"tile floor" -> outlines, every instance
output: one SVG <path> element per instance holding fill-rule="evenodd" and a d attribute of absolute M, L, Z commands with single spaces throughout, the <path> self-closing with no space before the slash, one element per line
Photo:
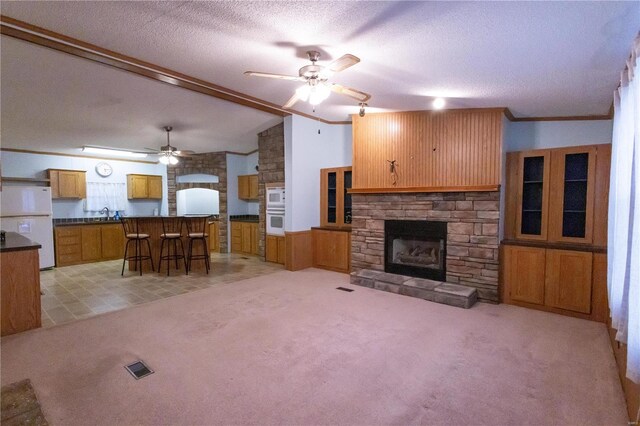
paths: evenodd
<path fill-rule="evenodd" d="M 180 273 L 167 277 L 165 268 L 162 273 L 146 273 L 139 277 L 137 272 L 125 270 L 125 276 L 121 277 L 122 260 L 117 260 L 56 268 L 41 273 L 42 307 L 42 326 L 46 327 L 71 321 L 148 302 L 210 287 L 216 284 L 234 282 L 283 270 L 282 265 L 262 261 L 256 257 L 233 254 L 223 254 L 213 253 L 211 261 L 212 270 L 208 276 L 205 272 L 195 272 L 188 275 Z"/>

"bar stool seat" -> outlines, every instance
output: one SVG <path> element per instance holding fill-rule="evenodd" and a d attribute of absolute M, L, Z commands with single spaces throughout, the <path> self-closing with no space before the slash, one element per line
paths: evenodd
<path fill-rule="evenodd" d="M 176 270 L 179 269 L 178 259 L 182 259 L 184 263 L 185 273 L 188 273 L 188 268 L 182 240 L 183 219 L 176 217 L 161 217 L 163 229 L 163 233 L 160 235 L 161 241 L 159 266 L 157 267 L 160 273 L 163 260 L 167 262 L 167 276 L 170 276 L 171 260 L 174 260 Z M 165 242 L 167 247 L 166 254 L 164 254 Z M 180 251 L 178 251 L 178 241 L 180 246 Z M 173 246 L 173 255 L 170 251 Z"/>
<path fill-rule="evenodd" d="M 208 275 L 210 267 L 210 253 L 208 247 L 207 239 L 208 235 L 206 231 L 208 226 L 210 215 L 207 216 L 193 217 L 185 219 L 187 226 L 187 233 L 189 240 L 189 244 L 187 258 L 187 274 L 191 267 L 192 260 L 204 260 L 206 272 Z M 194 254 L 193 251 L 194 242 L 200 242 L 203 252 L 202 254 Z"/>
<path fill-rule="evenodd" d="M 123 277 L 126 261 L 134 261 L 134 270 L 139 270 L 140 275 L 142 275 L 142 261 L 149 260 L 151 264 L 152 271 L 155 271 L 151 252 L 151 248 L 149 240 L 150 235 L 147 233 L 141 233 L 140 230 L 138 218 L 126 218 L 122 217 L 121 221 L 127 242 L 126 243 L 121 274 Z M 146 242 L 148 254 L 143 256 L 142 252 L 142 241 Z M 135 252 L 132 256 L 128 256 L 130 244 L 134 244 Z"/>

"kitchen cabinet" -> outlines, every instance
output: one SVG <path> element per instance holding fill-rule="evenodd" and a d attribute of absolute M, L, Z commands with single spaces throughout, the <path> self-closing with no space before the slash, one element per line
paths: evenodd
<path fill-rule="evenodd" d="M 39 255 L 37 246 L 27 247 L 31 241 L 16 233 L 7 233 L 7 239 L 0 251 L 0 283 L 1 289 L 0 298 L 1 330 L 0 335 L 5 336 L 40 327 L 41 323 L 41 295 L 39 261 Z M 24 246 L 19 248 L 15 246 L 11 248 L 12 244 Z"/>
<path fill-rule="evenodd" d="M 279 236 L 267 235 L 265 243 L 265 255 L 266 261 L 282 264 L 285 264 L 285 236 Z"/>
<path fill-rule="evenodd" d="M 237 253 L 255 255 L 259 255 L 258 246 L 258 223 L 249 222 L 231 221 L 231 253 Z"/>
<path fill-rule="evenodd" d="M 313 263 L 314 267 L 327 269 L 339 272 L 349 273 L 351 261 L 351 234 L 350 230 L 332 230 L 312 228 L 313 254 Z"/>
<path fill-rule="evenodd" d="M 210 252 L 219 252 L 219 221 L 214 221 L 209 223 L 209 240 L 208 242 Z"/>
<path fill-rule="evenodd" d="M 352 219 L 352 207 L 351 196 L 348 192 L 352 185 L 352 171 L 351 167 L 342 167 L 338 168 L 333 168 L 321 169 L 320 174 L 321 187 L 320 192 L 321 196 L 320 201 L 320 222 L 322 227 L 331 226 L 343 227 L 350 226 Z"/>
<path fill-rule="evenodd" d="M 48 169 L 47 172 L 51 187 L 52 199 L 81 199 L 86 198 L 86 171 L 76 170 Z"/>
<path fill-rule="evenodd" d="M 565 250 L 548 249 L 546 257 L 545 284 L 545 305 L 562 309 L 589 314 L 591 310 L 591 297 L 592 279 L 593 253 Z"/>
<path fill-rule="evenodd" d="M 252 175 L 242 175 L 238 176 L 238 198 L 244 200 L 252 200 L 257 201 L 259 192 L 258 185 L 258 174 Z"/>
<path fill-rule="evenodd" d="M 105 224 L 68 226 L 59 226 L 54 228 L 54 240 L 56 255 L 56 266 L 60 267 L 77 264 L 95 262 L 107 260 L 119 259 L 123 257 L 125 240 L 121 224 L 117 223 Z"/>
<path fill-rule="evenodd" d="M 162 177 L 157 175 L 127 174 L 127 193 L 128 199 L 162 199 Z"/>

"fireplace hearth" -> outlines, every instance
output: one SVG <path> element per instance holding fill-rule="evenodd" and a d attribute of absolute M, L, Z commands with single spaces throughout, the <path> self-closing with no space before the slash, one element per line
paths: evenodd
<path fill-rule="evenodd" d="M 441 281 L 446 281 L 446 256 L 447 222 L 412 220 L 385 220 L 384 224 L 385 234 L 385 272 L 424 278 Z"/>

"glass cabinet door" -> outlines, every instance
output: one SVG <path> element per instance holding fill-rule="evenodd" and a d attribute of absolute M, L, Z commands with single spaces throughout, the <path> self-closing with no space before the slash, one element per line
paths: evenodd
<path fill-rule="evenodd" d="M 588 243 L 592 242 L 592 226 L 595 184 L 594 186 L 595 170 L 595 149 L 591 147 L 573 147 L 554 151 L 552 159 L 552 184 L 554 188 L 550 212 L 553 219 L 550 228 L 550 240 L 571 242 Z"/>
<path fill-rule="evenodd" d="M 343 220 L 344 224 L 351 224 L 352 220 L 352 196 L 347 192 L 352 186 L 352 170 L 348 170 L 343 172 L 343 207 L 344 211 L 343 216 Z"/>
<path fill-rule="evenodd" d="M 334 168 L 322 169 L 320 175 L 321 179 L 320 210 L 321 208 L 320 226 L 333 226 L 337 227 L 344 226 L 350 226 L 352 219 L 352 196 L 348 192 L 352 185 L 352 172 L 351 167 Z"/>
<path fill-rule="evenodd" d="M 549 151 L 539 151 L 535 153 L 522 153 L 520 160 L 518 198 L 517 236 L 521 238 L 538 239 L 546 239 L 547 212 L 549 165 Z"/>

